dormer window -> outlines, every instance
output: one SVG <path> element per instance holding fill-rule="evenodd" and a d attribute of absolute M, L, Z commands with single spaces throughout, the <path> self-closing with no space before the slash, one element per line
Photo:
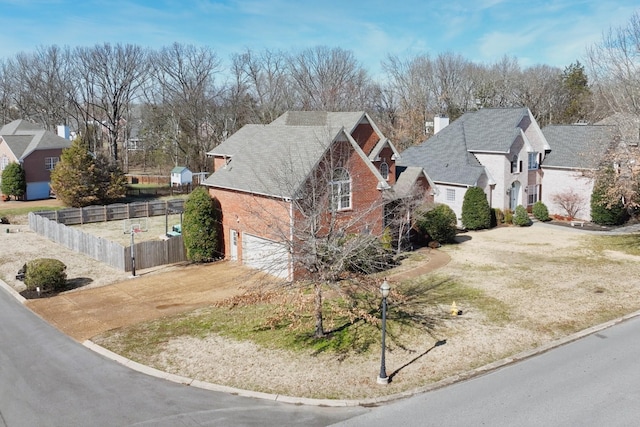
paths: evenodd
<path fill-rule="evenodd" d="M 384 159 L 380 165 L 380 173 L 385 180 L 388 180 L 389 174 L 389 167 L 385 160 Z"/>
<path fill-rule="evenodd" d="M 511 173 L 514 174 L 520 172 L 522 172 L 522 161 L 519 161 L 518 157 L 517 155 L 513 157 L 511 161 Z"/>

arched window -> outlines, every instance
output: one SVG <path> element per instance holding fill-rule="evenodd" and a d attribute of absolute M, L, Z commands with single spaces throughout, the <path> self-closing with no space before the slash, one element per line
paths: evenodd
<path fill-rule="evenodd" d="M 338 168 L 333 171 L 333 176 L 330 183 L 331 191 L 331 210 L 336 211 L 343 210 L 351 208 L 351 179 L 347 170 L 343 168 Z"/>
<path fill-rule="evenodd" d="M 380 165 L 380 172 L 382 176 L 385 180 L 388 180 L 389 172 L 389 167 L 385 160 L 384 159 Z"/>

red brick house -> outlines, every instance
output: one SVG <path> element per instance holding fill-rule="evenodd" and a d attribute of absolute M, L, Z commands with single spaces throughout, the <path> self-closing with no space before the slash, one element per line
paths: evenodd
<path fill-rule="evenodd" d="M 419 187 L 426 201 L 433 201 L 433 183 L 421 168 L 395 168 L 399 153 L 365 112 L 287 112 L 268 125 L 247 125 L 207 154 L 213 157 L 214 171 L 203 183 L 209 190 L 210 195 L 219 201 L 222 212 L 224 250 L 225 258 L 237 261 L 284 279 L 295 280 L 306 273 L 296 268 L 295 230 L 312 223 L 319 228 L 342 227 L 345 233 L 369 233 L 379 236 L 385 226 L 387 208 Z M 316 217 L 310 220 L 311 210 Z"/>
<path fill-rule="evenodd" d="M 70 147 L 71 141 L 61 137 L 52 132 L 44 130 L 40 125 L 23 120 L 16 120 L 7 124 L 0 129 L 0 174 L 10 162 L 17 162 L 21 164 L 25 172 L 27 187 L 25 199 L 30 200 L 47 199 L 50 195 L 50 173 L 59 160 L 63 149 Z"/>

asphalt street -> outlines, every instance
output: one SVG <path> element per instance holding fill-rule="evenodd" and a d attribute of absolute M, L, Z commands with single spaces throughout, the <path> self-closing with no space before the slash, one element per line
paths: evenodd
<path fill-rule="evenodd" d="M 370 412 L 337 424 L 341 426 L 445 426 L 538 427 L 561 426 L 640 426 L 640 345 L 640 317 L 636 317 L 541 354 L 484 375 L 440 389 L 376 408 Z"/>
<path fill-rule="evenodd" d="M 135 371 L 103 357 L 64 335 L 27 309 L 0 287 L 0 427 L 140 426 L 325 426 L 365 412 L 364 408 L 355 407 L 339 408 L 327 408 L 315 406 L 302 406 L 244 397 L 187 386 L 157 378 Z"/>

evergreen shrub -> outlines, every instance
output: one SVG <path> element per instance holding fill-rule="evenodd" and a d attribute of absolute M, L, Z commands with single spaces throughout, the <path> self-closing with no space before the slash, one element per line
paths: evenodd
<path fill-rule="evenodd" d="M 513 224 L 519 226 L 527 226 L 531 225 L 531 221 L 529 217 L 528 213 L 525 207 L 521 205 L 518 205 L 515 210 L 515 213 L 513 217 Z"/>
<path fill-rule="evenodd" d="M 59 291 L 65 289 L 67 280 L 66 269 L 66 265 L 60 260 L 48 258 L 40 258 L 26 262 L 26 268 L 24 282 L 28 290 L 35 290 L 38 286 L 42 292 L 51 291 Z"/>
<path fill-rule="evenodd" d="M 469 230 L 476 230 L 490 228 L 491 224 L 491 210 L 485 192 L 479 187 L 470 187 L 466 192 L 463 200 L 461 221 L 462 220 L 463 227 Z"/>
<path fill-rule="evenodd" d="M 430 239 L 442 243 L 450 243 L 454 241 L 457 230 L 457 219 L 455 213 L 448 205 L 442 204 L 438 204 L 433 209 L 426 211 L 419 211 L 416 220 L 416 224 L 419 230 L 424 234 L 428 235 Z"/>
<path fill-rule="evenodd" d="M 544 203 L 540 201 L 538 201 L 533 205 L 532 209 L 532 213 L 535 218 L 540 221 L 549 221 L 550 219 L 548 209 Z"/>

